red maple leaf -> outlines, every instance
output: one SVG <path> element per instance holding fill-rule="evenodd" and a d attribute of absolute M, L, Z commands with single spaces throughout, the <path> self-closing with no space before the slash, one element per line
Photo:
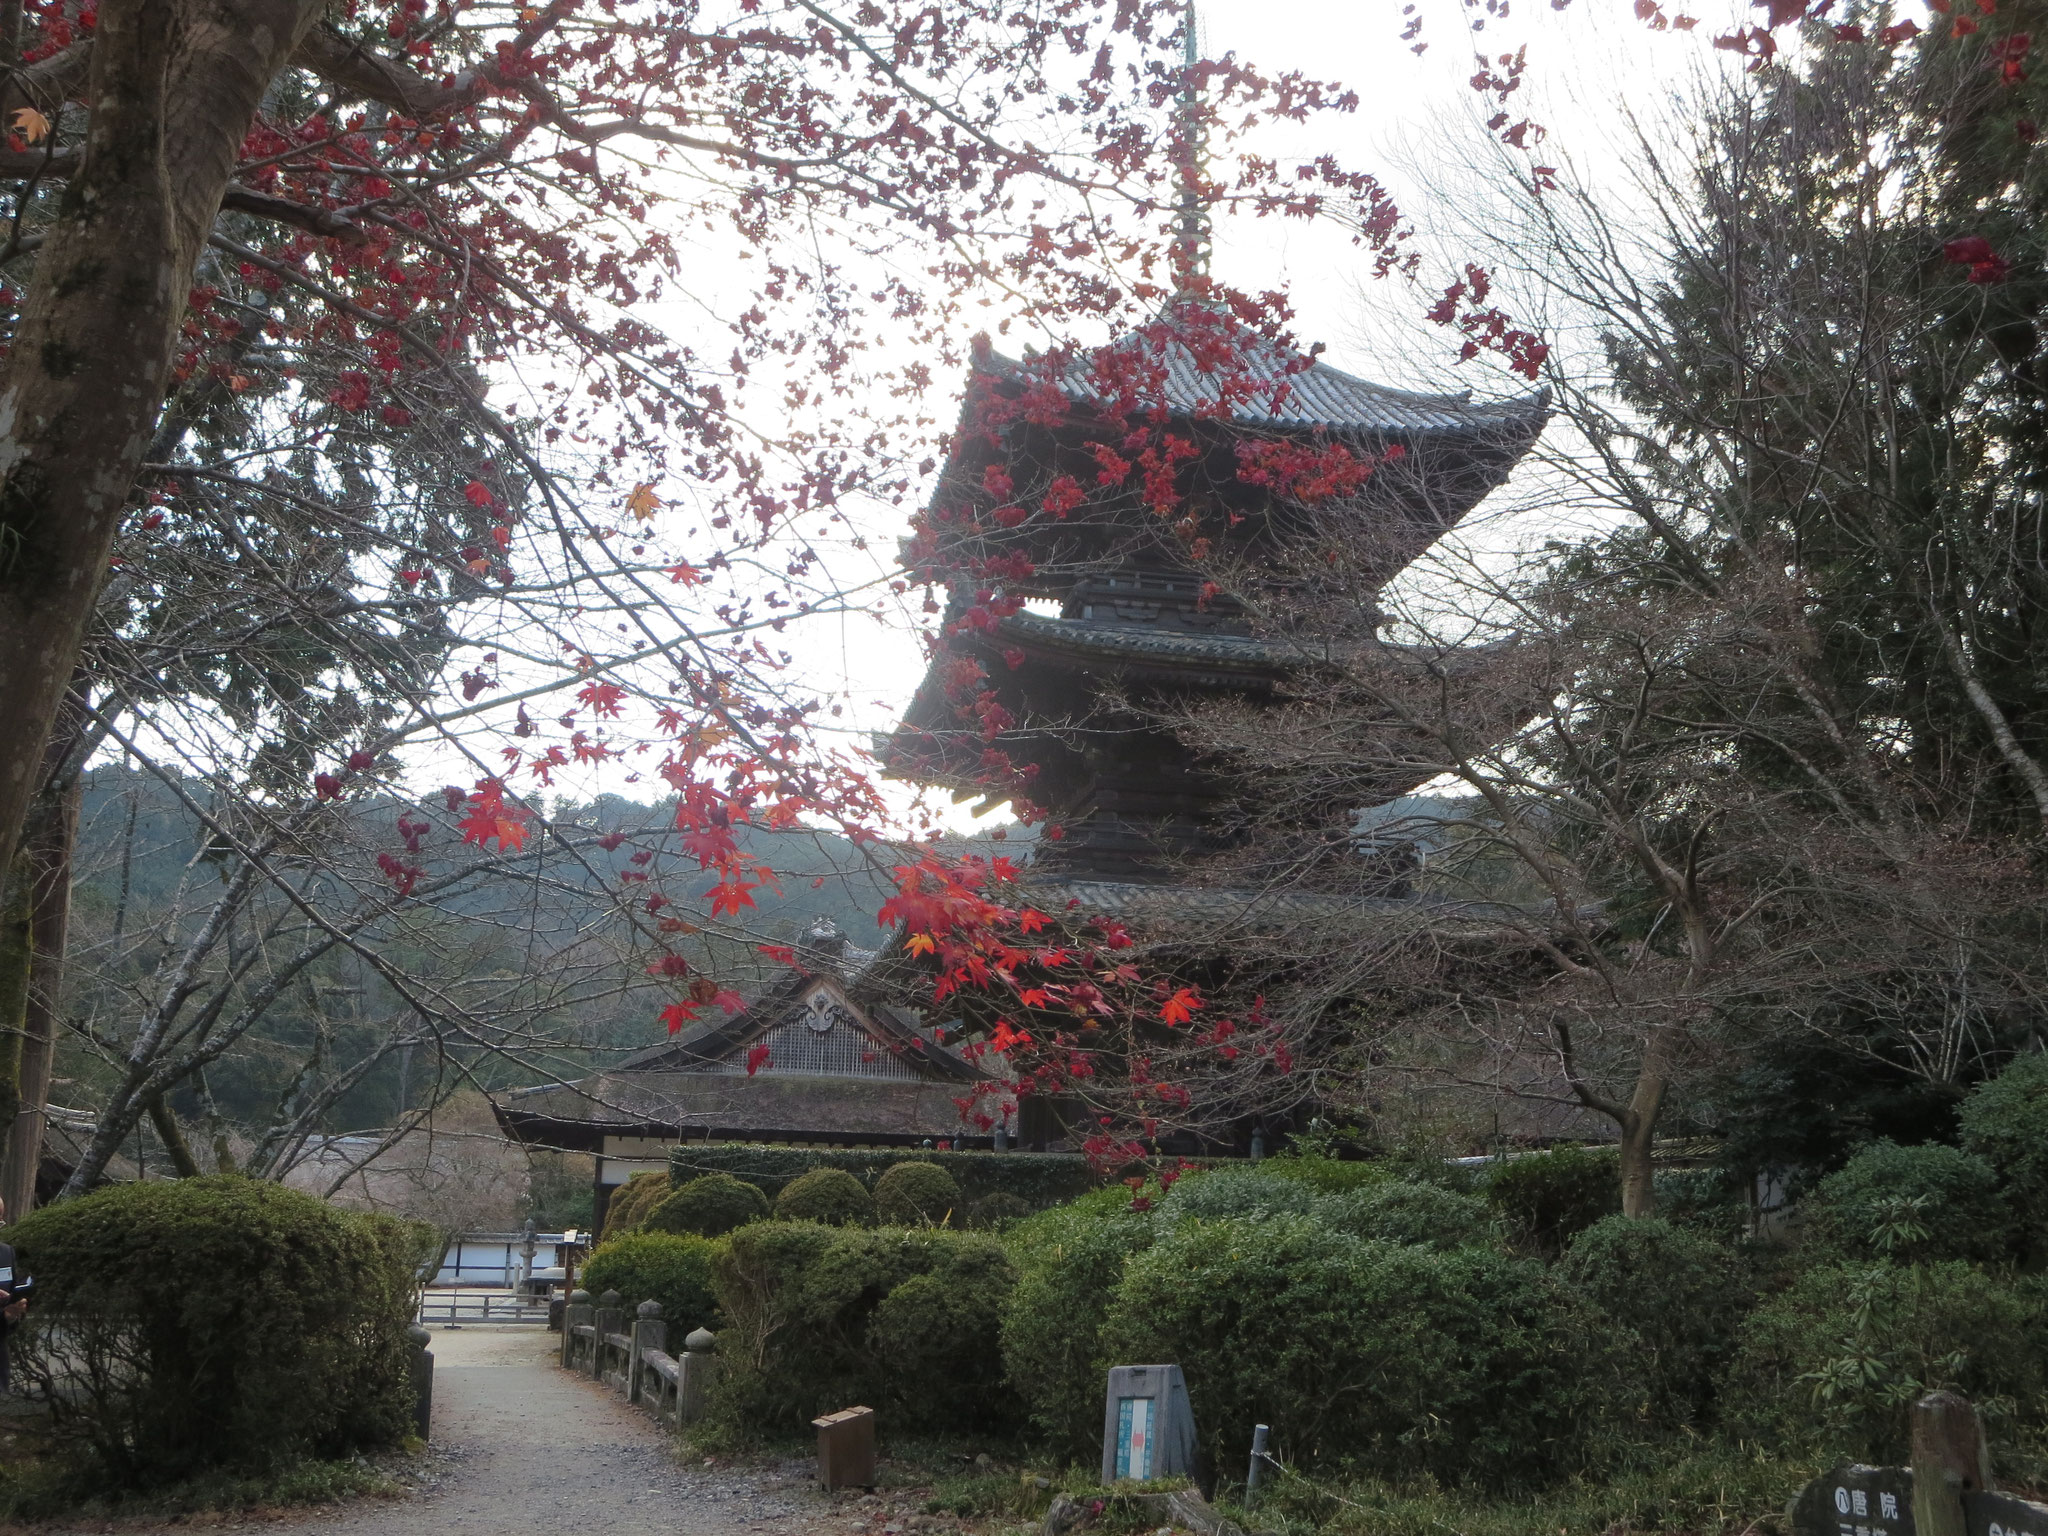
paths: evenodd
<path fill-rule="evenodd" d="M 751 1077 L 760 1069 L 772 1065 L 770 1047 L 765 1043 L 758 1043 L 749 1050 L 746 1060 L 746 1073 Z"/>

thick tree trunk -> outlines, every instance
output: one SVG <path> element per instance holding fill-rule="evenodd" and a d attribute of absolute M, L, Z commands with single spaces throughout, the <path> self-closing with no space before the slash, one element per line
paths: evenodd
<path fill-rule="evenodd" d="M 32 953 L 32 881 L 25 852 L 17 855 L 0 895 L 0 1144 L 8 1140 L 21 1103 L 21 1076 Z"/>
<path fill-rule="evenodd" d="M 10 865 L 54 718 L 72 673 L 126 497 L 159 416 L 194 271 L 259 101 L 323 8 L 322 0 L 103 0 L 92 45 L 91 116 L 81 165 L 45 238 L 15 340 L 0 376 L 0 722 L 0 868 Z"/>
<path fill-rule="evenodd" d="M 68 935 L 73 859 L 83 785 L 74 772 L 61 787 L 48 791 L 32 810 L 21 855 L 29 874 L 31 911 L 30 958 L 19 1079 L 19 1107 L 8 1135 L 0 1143 L 0 1195 L 11 1214 L 22 1215 L 32 1208 L 46 1125 Z"/>

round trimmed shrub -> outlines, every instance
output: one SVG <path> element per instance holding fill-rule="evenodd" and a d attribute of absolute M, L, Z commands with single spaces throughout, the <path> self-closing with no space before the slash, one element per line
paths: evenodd
<path fill-rule="evenodd" d="M 690 1233 L 705 1237 L 718 1237 L 771 1214 L 768 1202 L 760 1188 L 725 1174 L 713 1174 L 690 1180 L 656 1203 L 640 1223 L 645 1231 L 663 1233 Z"/>
<path fill-rule="evenodd" d="M 1160 1206 L 1160 1218 L 1169 1223 L 1191 1218 L 1206 1220 L 1237 1219 L 1263 1219 L 1279 1215 L 1305 1215 L 1318 1209 L 1327 1199 L 1306 1181 L 1272 1177 L 1257 1168 L 1232 1168 L 1191 1175 L 1177 1182 Z"/>
<path fill-rule="evenodd" d="M 1006 1377 L 1021 1398 L 1035 1428 L 1059 1451 L 1083 1459 L 1100 1444 L 1104 1372 L 1108 1369 L 1101 1341 L 1102 1327 L 1130 1256 L 1153 1244 L 1155 1225 L 1152 1215 L 1128 1210 L 1127 1191 L 1118 1187 L 1036 1215 L 1008 1229 L 1003 1238 L 1020 1275 L 1002 1321 L 1001 1338 Z"/>
<path fill-rule="evenodd" d="M 1563 1148 L 1506 1160 L 1491 1172 L 1485 1191 L 1489 1203 L 1500 1213 L 1514 1242 L 1528 1249 L 1552 1257 L 1562 1252 L 1572 1238 L 1605 1217 L 1621 1212 L 1619 1157 L 1612 1149 Z"/>
<path fill-rule="evenodd" d="M 1274 1426 L 1276 1455 L 1301 1465 L 1345 1466 L 1390 1480 L 1425 1475 L 1502 1486 L 1547 1481 L 1576 1465 L 1583 1393 L 1577 1365 L 1587 1339 L 1580 1310 L 1542 1264 L 1474 1246 L 1447 1252 L 1371 1242 L 1297 1215 L 1258 1220 L 1184 1221 L 1129 1259 L 1104 1329 L 1105 1354 L 1126 1359 L 1180 1362 L 1213 1466 L 1241 1465 L 1255 1421 Z"/>
<path fill-rule="evenodd" d="M 408 1336 L 424 1271 L 438 1256 L 439 1242 L 421 1225 L 345 1210 L 270 1182 L 225 1176 L 118 1185 L 34 1212 L 8 1231 L 22 1267 L 39 1281 L 31 1324 L 14 1335 L 16 1379 L 49 1399 L 53 1432 L 110 1484 L 147 1487 L 219 1469 L 260 1472 L 305 1456 L 334 1457 L 398 1443 L 411 1431 L 413 1399 Z"/>
<path fill-rule="evenodd" d="M 1938 1144 L 1905 1146 L 1881 1140 L 1864 1147 L 1842 1168 L 1819 1182 L 1806 1207 L 1823 1238 L 1848 1253 L 1866 1257 L 1999 1259 L 2010 1253 L 2014 1221 L 1990 1163 L 1957 1148 Z"/>
<path fill-rule="evenodd" d="M 791 1181 L 778 1196 L 775 1203 L 775 1214 L 779 1219 L 813 1221 L 834 1226 L 871 1226 L 875 1220 L 875 1200 L 851 1173 L 834 1168 L 817 1168 Z"/>
<path fill-rule="evenodd" d="M 865 1345 L 878 1362 L 891 1421 L 910 1427 L 937 1430 L 990 1420 L 991 1408 L 1011 1398 L 1002 1388 L 1000 1325 L 1016 1276 L 1002 1247 L 986 1239 L 968 1239 L 936 1253 L 934 1269 L 898 1283 L 878 1302 L 867 1330 Z"/>
<path fill-rule="evenodd" d="M 961 1190 L 951 1175 L 934 1163 L 906 1162 L 891 1166 L 877 1181 L 873 1193 L 878 1220 L 885 1226 L 941 1225 L 961 1204 Z"/>
<path fill-rule="evenodd" d="M 1560 1265 L 1560 1276 L 1612 1330 L 1608 1342 L 1620 1367 L 1614 1379 L 1625 1421 L 1654 1431 L 1705 1422 L 1714 1384 L 1726 1363 L 1746 1294 L 1732 1254 L 1707 1237 L 1663 1220 L 1610 1216 L 1575 1236 Z"/>
<path fill-rule="evenodd" d="M 1398 1178 L 1396 1172 L 1383 1161 L 1348 1160 L 1313 1154 L 1288 1153 L 1268 1158 L 1258 1165 L 1258 1171 L 1268 1178 L 1300 1182 L 1324 1194 L 1343 1194 L 1388 1183 Z"/>
<path fill-rule="evenodd" d="M 716 1241 L 693 1234 L 637 1232 L 616 1237 L 599 1245 L 589 1256 L 579 1281 L 594 1296 L 610 1290 L 618 1293 L 629 1311 L 645 1300 L 659 1301 L 674 1353 L 679 1351 L 683 1337 L 700 1326 L 715 1329 L 723 1326 L 711 1273 Z"/>
<path fill-rule="evenodd" d="M 1737 1352 L 1722 1392 L 1724 1416 L 1736 1432 L 1818 1455 L 1894 1464 L 1907 1458 L 1910 1404 L 1925 1391 L 1946 1386 L 2000 1410 L 1985 1415 L 1995 1449 L 2039 1437 L 2048 1400 L 2038 1288 L 1951 1259 L 1917 1266 L 1847 1262 L 1814 1266 L 1748 1316 L 1738 1332 Z"/>
<path fill-rule="evenodd" d="M 1998 1076 L 1979 1085 L 1966 1100 L 1959 1115 L 1963 1147 L 1989 1164 L 2006 1184 L 2010 1200 L 2028 1216 L 2028 1226 L 2038 1229 L 2048 1217 L 2048 1055 L 2036 1053 L 2015 1058 Z"/>
<path fill-rule="evenodd" d="M 656 1204 L 668 1194 L 673 1187 L 666 1172 L 644 1172 L 633 1175 L 613 1192 L 607 1207 L 600 1238 L 600 1243 L 635 1229 Z"/>
<path fill-rule="evenodd" d="M 871 1231 L 794 1222 L 766 1222 L 743 1226 L 721 1245 L 713 1267 L 727 1328 L 719 1353 L 726 1364 L 715 1399 L 716 1414 L 730 1427 L 776 1435 L 800 1430 L 814 1415 L 856 1402 L 887 1404 L 890 1422 L 912 1430 L 996 1425 L 1011 1409 L 1001 1385 L 996 1329 L 1014 1276 L 999 1244 L 984 1236 L 936 1229 Z"/>
<path fill-rule="evenodd" d="M 1451 1249 L 1494 1241 L 1495 1221 L 1484 1201 L 1437 1185 L 1390 1183 L 1366 1187 L 1352 1194 L 1334 1197 L 1324 1203 L 1324 1219 L 1361 1237 L 1394 1243 Z"/>

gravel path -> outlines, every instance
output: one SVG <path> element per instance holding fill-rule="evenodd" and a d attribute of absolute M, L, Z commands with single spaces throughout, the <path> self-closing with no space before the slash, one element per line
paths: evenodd
<path fill-rule="evenodd" d="M 558 1336 L 530 1327 L 434 1329 L 433 1469 L 410 1498 L 364 1501 L 330 1512 L 310 1512 L 291 1524 L 307 1536 L 501 1536 L 521 1532 L 593 1531 L 615 1536 L 821 1536 L 848 1524 L 813 1484 L 810 1460 L 735 1466 L 679 1463 L 672 1440 L 645 1411 L 628 1408 L 619 1394 L 558 1368 Z"/>

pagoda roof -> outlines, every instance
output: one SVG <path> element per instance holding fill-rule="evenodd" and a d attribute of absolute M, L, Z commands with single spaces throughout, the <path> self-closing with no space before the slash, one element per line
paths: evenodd
<path fill-rule="evenodd" d="M 1520 449 L 1533 442 L 1549 416 L 1550 391 L 1546 388 L 1500 401 L 1477 401 L 1470 390 L 1442 394 L 1405 391 L 1369 381 L 1310 357 L 1289 342 L 1260 334 L 1233 320 L 1211 318 L 1214 309 L 1184 300 L 1186 321 L 1168 313 L 1159 321 L 1067 362 L 1056 380 L 1062 394 L 1073 403 L 1101 410 L 1132 408 L 1133 400 L 1104 385 L 1127 380 L 1136 392 L 1137 408 L 1160 403 L 1174 416 L 1223 420 L 1244 426 L 1408 438 L 1438 436 L 1484 439 Z M 989 352 L 981 362 L 981 371 L 998 379 L 1023 382 L 1034 376 L 1034 363 Z M 1205 363 L 1183 335 L 1211 332 L 1230 361 L 1227 372 Z"/>

